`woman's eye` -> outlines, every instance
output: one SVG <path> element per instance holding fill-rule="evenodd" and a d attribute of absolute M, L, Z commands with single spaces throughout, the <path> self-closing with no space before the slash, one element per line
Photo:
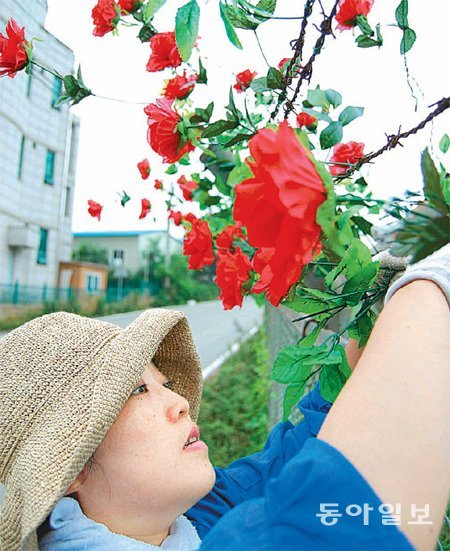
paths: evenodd
<path fill-rule="evenodd" d="M 170 381 L 170 380 L 168 381 L 164 383 L 163 382 L 163 386 L 171 390 L 173 390 L 174 385 L 174 381 Z"/>
<path fill-rule="evenodd" d="M 144 384 L 140 386 L 133 391 L 132 394 L 133 395 L 141 394 L 141 392 L 136 392 L 139 390 L 143 388 L 147 390 L 147 384 Z"/>

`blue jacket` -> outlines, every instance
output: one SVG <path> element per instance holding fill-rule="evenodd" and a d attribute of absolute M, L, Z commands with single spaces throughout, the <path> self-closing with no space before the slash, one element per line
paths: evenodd
<path fill-rule="evenodd" d="M 213 490 L 184 515 L 191 520 L 201 539 L 200 551 L 221 550 L 344 550 L 414 550 L 413 546 L 395 524 L 385 524 L 378 507 L 383 503 L 356 468 L 335 448 L 316 437 L 332 404 L 321 398 L 318 383 L 313 390 L 301 400 L 298 406 L 304 416 L 304 421 L 295 426 L 289 422 L 277 424 L 271 432 L 263 451 L 233 462 L 228 468 L 215 468 L 217 478 Z M 65 551 L 121 549 L 135 550 L 153 547 L 136 540 L 112 533 L 105 527 L 84 516 L 77 502 L 73 498 L 63 497 L 55 507 L 47 520 L 49 531 L 40 531 L 40 547 L 46 551 Z M 322 508 L 338 514 L 322 518 Z M 354 515 L 359 509 L 362 514 Z"/>
<path fill-rule="evenodd" d="M 219 550 L 394 550 L 414 550 L 413 546 L 395 524 L 386 524 L 378 508 L 383 503 L 358 470 L 334 447 L 316 437 L 332 404 L 321 398 L 318 382 L 313 390 L 302 399 L 298 406 L 304 416 L 304 421 L 295 426 L 289 421 L 277 424 L 271 432 L 262 451 L 234 462 L 226 468 L 216 468 L 217 479 L 213 490 L 186 513 L 196 528 L 202 541 L 200 551 Z M 321 516 L 321 505 L 342 516 L 325 517 Z M 361 507 L 361 515 L 354 515 L 358 509 L 352 505 Z"/>

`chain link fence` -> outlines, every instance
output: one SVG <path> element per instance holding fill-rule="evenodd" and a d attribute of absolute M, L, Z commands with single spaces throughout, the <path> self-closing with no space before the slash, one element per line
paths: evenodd
<path fill-rule="evenodd" d="M 316 324 L 313 320 L 293 322 L 294 319 L 300 317 L 298 313 L 284 306 L 274 307 L 266 302 L 264 317 L 264 325 L 267 333 L 269 354 L 272 365 L 281 350 L 286 347 L 294 345 L 313 330 Z M 269 428 L 271 428 L 283 418 L 283 401 L 286 385 L 272 381 L 269 402 Z M 341 315 L 334 317 L 328 324 L 328 328 L 321 331 L 317 340 L 318 344 L 322 343 L 329 335 L 342 329 L 349 320 L 349 312 L 343 311 Z M 294 424 L 302 420 L 303 416 L 298 408 L 294 408 L 289 418 Z M 319 376 L 319 372 L 311 378 L 306 387 L 304 394 L 308 393 L 315 385 Z M 347 339 L 342 338 L 341 343 L 345 346 Z"/>

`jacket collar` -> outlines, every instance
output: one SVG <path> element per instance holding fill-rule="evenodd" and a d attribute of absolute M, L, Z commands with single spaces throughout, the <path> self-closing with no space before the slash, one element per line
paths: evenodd
<path fill-rule="evenodd" d="M 188 519 L 183 515 L 177 518 L 171 526 L 169 534 L 159 547 L 119 534 L 110 531 L 104 524 L 98 523 L 84 515 L 77 500 L 68 496 L 64 496 L 56 504 L 49 516 L 44 530 L 38 531 L 40 551 L 98 551 L 98 549 L 119 549 L 123 551 L 145 551 L 167 549 L 184 551 L 198 549 L 201 543 L 198 535 L 194 527 Z"/>

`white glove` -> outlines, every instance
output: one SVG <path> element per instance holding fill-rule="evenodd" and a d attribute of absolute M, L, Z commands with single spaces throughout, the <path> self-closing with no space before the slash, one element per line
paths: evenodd
<path fill-rule="evenodd" d="M 450 308 L 450 242 L 427 257 L 407 267 L 406 271 L 389 287 L 384 300 L 384 306 L 395 292 L 403 286 L 417 279 L 427 279 L 437 283 L 445 295 Z M 402 269 L 401 262 L 406 260 L 403 258 L 399 258 L 399 268 L 392 268 L 393 270 Z M 382 264 L 388 265 L 385 260 Z"/>

